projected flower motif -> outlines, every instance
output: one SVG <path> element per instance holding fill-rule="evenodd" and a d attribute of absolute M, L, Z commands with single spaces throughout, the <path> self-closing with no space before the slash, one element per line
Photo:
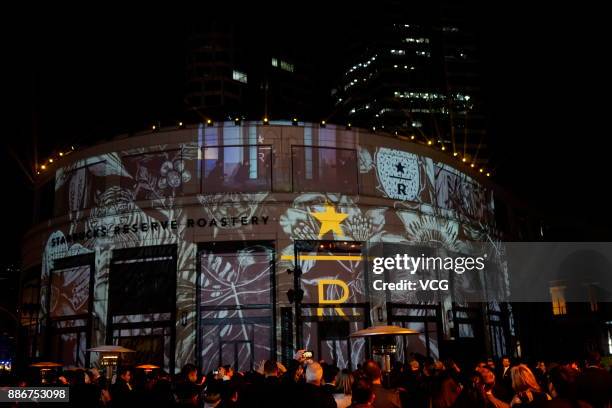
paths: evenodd
<path fill-rule="evenodd" d="M 405 226 L 407 241 L 413 241 L 425 243 L 431 243 L 453 251 L 460 251 L 463 247 L 462 242 L 458 239 L 459 227 L 458 222 L 434 216 L 408 211 L 397 211 L 397 215 Z"/>
<path fill-rule="evenodd" d="M 191 180 L 191 175 L 185 168 L 185 164 L 183 160 L 176 160 L 172 161 L 167 161 L 162 164 L 160 172 L 161 176 L 158 181 L 158 187 L 161 189 L 165 189 L 169 187 L 174 189 L 179 188 L 182 184 Z"/>

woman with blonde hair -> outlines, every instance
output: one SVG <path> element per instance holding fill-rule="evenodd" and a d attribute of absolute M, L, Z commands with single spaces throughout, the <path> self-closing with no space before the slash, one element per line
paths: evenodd
<path fill-rule="evenodd" d="M 335 389 L 333 395 L 337 405 L 337 408 L 345 408 L 350 406 L 352 402 L 352 388 L 354 381 L 354 377 L 348 370 L 344 369 L 337 374 L 335 382 Z"/>
<path fill-rule="evenodd" d="M 542 391 L 532 371 L 525 364 L 520 364 L 511 368 L 511 373 L 512 387 L 515 393 L 515 395 L 510 404 L 511 407 L 530 407 L 539 405 L 543 402 L 551 399 L 546 393 Z"/>

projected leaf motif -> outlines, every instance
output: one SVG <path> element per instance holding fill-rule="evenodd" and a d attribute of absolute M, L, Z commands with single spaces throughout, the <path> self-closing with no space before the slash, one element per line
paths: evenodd
<path fill-rule="evenodd" d="M 52 276 L 51 287 L 51 317 L 63 317 L 84 314 L 88 313 L 90 273 L 88 265 L 71 269 L 54 271 Z"/>
<path fill-rule="evenodd" d="M 186 165 L 182 155 L 182 149 L 175 149 L 150 152 L 138 151 L 123 158 L 124 165 L 131 177 L 132 178 L 122 177 L 122 187 L 128 187 L 132 190 L 136 200 L 163 200 L 167 197 L 173 197 L 182 190 L 183 185 L 192 178 L 191 173 L 186 169 Z"/>
<path fill-rule="evenodd" d="M 264 317 L 269 315 L 269 309 L 258 309 L 242 310 L 240 306 L 271 304 L 271 254 L 261 247 L 252 247 L 232 253 L 217 254 L 210 252 L 201 253 L 201 268 L 200 305 L 204 307 L 213 307 L 219 310 L 208 310 L 202 312 L 202 319 L 225 319 L 219 324 L 218 340 L 225 342 L 236 342 L 254 340 L 252 335 L 263 335 L 269 331 L 269 325 L 257 323 L 248 323 L 244 319 L 252 317 Z M 269 354 L 270 346 L 265 342 L 256 341 L 254 351 L 244 347 L 238 347 L 238 359 L 239 365 L 248 365 L 252 352 L 256 354 L 261 351 Z M 215 364 L 219 359 L 220 348 L 210 345 L 203 348 L 203 361 Z"/>

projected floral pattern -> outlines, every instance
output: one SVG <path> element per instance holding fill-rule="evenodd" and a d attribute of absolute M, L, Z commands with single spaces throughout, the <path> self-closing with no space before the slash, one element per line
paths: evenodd
<path fill-rule="evenodd" d="M 53 272 L 51 283 L 51 304 L 50 311 L 51 317 L 64 317 L 87 314 L 88 312 L 90 272 L 88 266 L 84 266 L 63 270 L 57 270 Z"/>
<path fill-rule="evenodd" d="M 43 246 L 41 297 L 41 316 L 47 315 L 49 273 L 55 259 L 81 253 L 95 253 L 95 269 L 93 310 L 98 328 L 94 334 L 93 344 L 104 344 L 107 318 L 108 276 L 113 250 L 143 245 L 177 245 L 177 289 L 176 366 L 198 361 L 216 362 L 237 355 L 240 365 L 248 365 L 251 359 L 269 358 L 272 325 L 254 318 L 255 323 L 245 323 L 247 318 L 267 317 L 268 309 L 238 309 L 234 307 L 270 302 L 271 284 L 270 275 L 275 272 L 278 306 L 289 306 L 285 294 L 293 285 L 293 278 L 284 271 L 294 267 L 294 241 L 319 241 L 321 222 L 312 215 L 330 204 L 337 213 L 348 215 L 340 224 L 342 234 L 329 232 L 322 239 L 364 243 L 435 243 L 450 252 L 470 252 L 470 241 L 497 241 L 491 224 L 492 194 L 471 178 L 430 158 L 399 150 L 363 145 L 355 146 L 361 195 L 370 197 L 369 201 L 358 196 L 329 193 L 306 193 L 287 197 L 285 189 L 291 186 L 290 174 L 277 177 L 289 183 L 271 192 L 201 194 L 200 166 L 201 142 L 183 144 L 161 145 L 104 154 L 75 162 L 57 170 L 56 191 L 67 191 L 67 210 L 76 213 L 65 226 L 44 238 Z M 351 291 L 351 302 L 371 302 L 372 308 L 385 306 L 386 299 L 374 297 L 364 285 L 364 266 L 358 261 L 338 261 L 302 260 L 302 285 L 312 287 L 320 278 L 343 279 Z M 237 249 L 230 253 L 198 252 L 198 242 L 223 241 L 244 241 L 258 239 L 260 232 L 276 242 L 276 265 L 269 264 L 269 253 L 259 248 Z M 218 224 L 205 229 L 186 228 L 187 219 L 251 218 L 269 216 L 267 225 Z M 112 233 L 117 226 L 176 220 L 179 229 L 156 231 L 129 231 L 119 234 Z M 53 239 L 103 227 L 110 233 L 73 242 L 66 240 L 52 246 Z M 220 310 L 207 310 L 199 317 L 222 323 L 207 326 L 201 322 L 200 328 L 208 331 L 197 333 L 196 309 L 201 306 L 219 306 Z M 405 194 L 399 193 L 395 177 L 402 176 L 404 170 L 413 179 Z M 362 355 L 363 343 L 351 342 L 353 361 Z M 324 295 L 332 299 L 340 294 L 338 286 L 329 285 Z M 283 134 L 262 137 L 258 128 L 257 139 L 272 143 Z M 308 345 L 316 340 L 309 331 L 315 326 L 307 326 L 304 336 Z M 428 300 L 408 298 L 392 294 L 392 299 L 401 302 Z M 199 357 L 195 354 L 197 338 L 205 339 Z M 338 357 L 341 364 L 347 364 L 348 355 L 343 352 Z M 451 307 L 449 299 L 442 299 L 444 311 Z M 360 323 L 352 322 L 351 331 L 358 330 Z M 272 146 L 273 155 L 282 150 L 280 146 Z M 104 183 L 97 183 L 95 177 L 105 178 Z M 109 182 L 109 175 L 121 181 Z M 448 322 L 444 321 L 444 331 L 448 333 Z M 324 347 L 332 348 L 332 342 L 325 342 Z M 196 293 L 199 278 L 200 294 Z M 370 321 L 378 322 L 373 314 Z M 200 270 L 196 269 L 198 255 Z"/>
<path fill-rule="evenodd" d="M 272 259 L 270 251 L 262 247 L 252 247 L 232 253 L 217 253 L 204 251 L 200 255 L 201 265 L 200 306 L 203 307 L 202 320 L 217 323 L 212 325 L 204 323 L 205 336 L 202 351 L 201 361 L 209 363 L 203 371 L 207 372 L 215 367 L 219 362 L 240 367 L 251 367 L 251 361 L 258 361 L 269 357 L 271 336 L 271 283 Z M 268 305 L 267 309 L 257 308 L 249 309 L 249 305 Z M 226 352 L 224 346 L 229 348 L 231 352 Z"/>
<path fill-rule="evenodd" d="M 178 149 L 159 152 L 150 152 L 131 155 L 124 157 L 123 161 L 126 171 L 132 176 L 129 178 L 122 178 L 122 186 L 132 189 L 135 200 L 155 200 L 162 199 L 168 195 L 172 196 L 181 193 L 181 187 L 191 179 L 191 174 L 185 167 L 185 163 L 182 157 L 182 150 Z"/>

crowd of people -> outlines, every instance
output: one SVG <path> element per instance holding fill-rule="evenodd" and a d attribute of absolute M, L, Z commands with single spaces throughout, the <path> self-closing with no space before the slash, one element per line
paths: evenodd
<path fill-rule="evenodd" d="M 446 408 L 450 407 L 465 408 L 545 407 L 550 408 L 605 408 L 611 406 L 612 374 L 601 366 L 599 353 L 593 353 L 581 364 L 574 362 L 559 364 L 540 361 L 532 368 L 524 364 L 512 364 L 511 358 L 503 357 L 497 365 L 493 359 L 482 361 L 467 369 L 460 368 L 453 360 L 440 361 L 424 358 L 414 358 L 406 364 L 396 362 L 390 372 L 384 372 L 375 360 L 367 360 L 353 371 L 305 358 L 302 351 L 298 351 L 293 359 L 286 366 L 272 360 L 264 361 L 248 372 L 235 372 L 231 366 L 223 366 L 201 377 L 196 366 L 189 364 L 182 368 L 180 375 L 173 377 L 162 371 L 145 372 L 120 366 L 111 384 L 96 369 L 86 370 L 78 369 L 60 373 L 52 380 L 54 385 L 68 386 L 70 390 L 70 406 L 87 407 L 134 408 L 136 403 L 150 406 L 222 408 L 252 407 L 327 408 Z M 3 385 L 32 386 L 39 384 L 16 379 L 12 385 L 5 380 Z"/>

